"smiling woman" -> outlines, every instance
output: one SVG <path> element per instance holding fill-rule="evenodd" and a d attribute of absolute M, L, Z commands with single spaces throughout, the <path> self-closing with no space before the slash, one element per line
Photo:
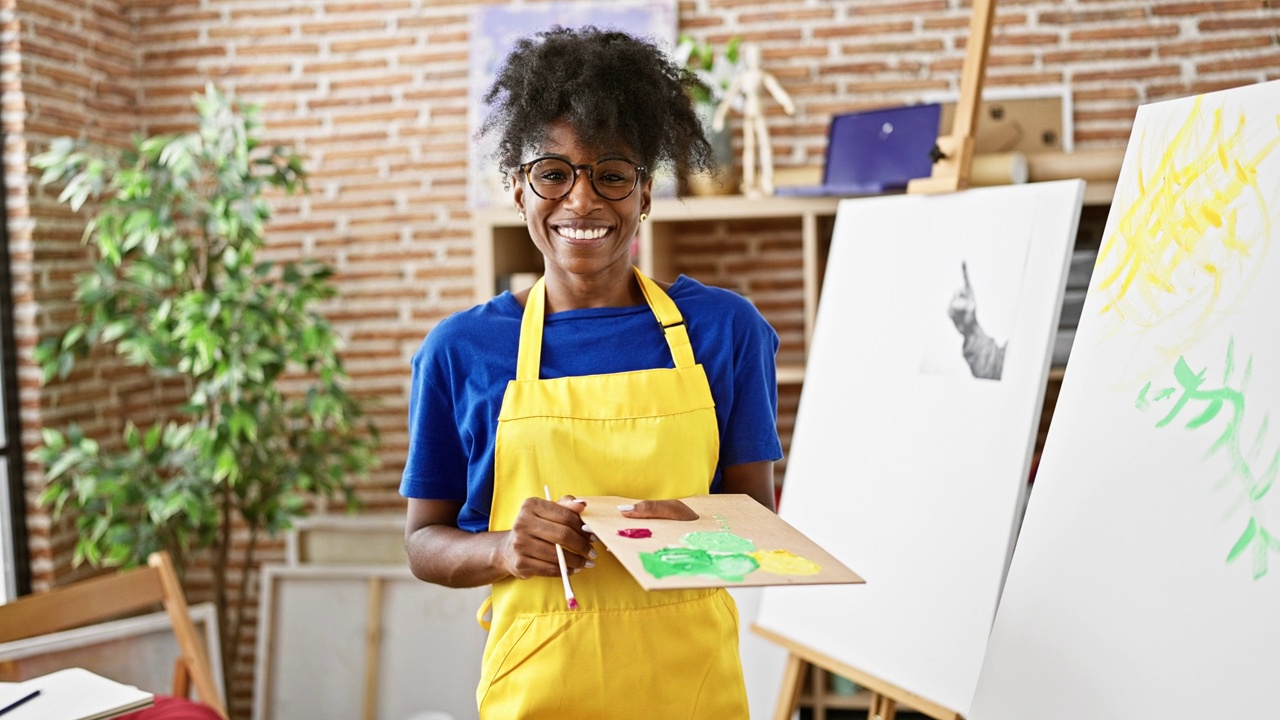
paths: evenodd
<path fill-rule="evenodd" d="M 630 248 L 650 210 L 654 167 L 709 169 L 711 152 L 686 90 L 695 80 L 653 44 L 620 32 L 554 29 L 518 42 L 485 99 L 495 108 L 481 131 L 499 135 L 497 160 L 544 265 L 543 277 L 528 291 L 500 296 L 443 321 L 429 333 L 413 360 L 409 451 L 400 490 L 409 500 L 405 539 L 412 571 L 425 581 L 460 587 L 492 584 L 492 617 L 477 699 L 481 718 L 559 718 L 571 707 L 575 716 L 613 716 L 623 700 L 634 717 L 747 717 L 747 701 L 738 654 L 738 619 L 733 601 L 722 588 L 646 593 L 582 522 L 583 495 L 648 498 L 618 510 L 627 518 L 689 520 L 680 498 L 716 492 L 745 493 L 773 510 L 773 462 L 782 456 L 776 429 L 776 334 L 747 299 L 681 276 L 670 284 L 654 282 L 631 265 Z M 567 606 L 560 562 L 571 575 L 575 606 Z M 547 485 L 557 492 L 558 502 L 544 498 Z"/>

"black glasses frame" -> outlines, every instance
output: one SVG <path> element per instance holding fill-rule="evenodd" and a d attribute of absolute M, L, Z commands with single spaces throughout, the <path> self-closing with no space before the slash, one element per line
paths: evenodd
<path fill-rule="evenodd" d="M 573 164 L 560 157 L 554 156 L 540 156 L 518 166 L 519 169 L 531 191 L 540 198 L 548 200 L 558 200 L 568 196 L 577 182 L 579 171 L 586 170 L 591 187 L 601 198 L 611 201 L 619 201 L 624 200 L 631 196 L 639 185 L 641 178 L 647 174 L 647 168 L 624 158 L 612 158 L 589 164 Z M 624 162 L 634 167 L 636 171 L 635 181 L 630 189 L 620 197 L 609 197 L 596 186 L 594 178 L 594 169 L 603 162 Z M 544 195 L 538 191 L 531 175 L 532 167 L 538 163 L 546 160 L 553 160 L 563 163 L 572 169 L 573 175 L 572 180 L 566 184 L 565 192 L 561 195 L 550 197 Z"/>

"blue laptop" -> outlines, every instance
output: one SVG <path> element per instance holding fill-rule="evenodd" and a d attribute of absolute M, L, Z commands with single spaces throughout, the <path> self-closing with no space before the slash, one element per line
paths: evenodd
<path fill-rule="evenodd" d="M 930 176 L 932 172 L 931 152 L 937 142 L 941 111 L 941 104 L 932 103 L 835 115 L 830 124 L 823 183 L 816 186 L 776 187 L 776 195 L 827 196 L 842 196 L 886 193 L 904 189 L 911 179 Z"/>

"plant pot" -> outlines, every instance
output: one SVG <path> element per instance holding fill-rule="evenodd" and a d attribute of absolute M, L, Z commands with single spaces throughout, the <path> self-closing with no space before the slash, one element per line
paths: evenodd
<path fill-rule="evenodd" d="M 688 173 L 685 179 L 687 193 L 696 196 L 730 195 L 738 193 L 738 178 L 732 144 L 732 134 L 727 124 L 722 130 L 716 131 L 712 127 L 715 106 L 707 103 L 696 103 L 696 108 L 703 125 L 704 132 L 712 148 L 717 167 L 715 173 Z"/>

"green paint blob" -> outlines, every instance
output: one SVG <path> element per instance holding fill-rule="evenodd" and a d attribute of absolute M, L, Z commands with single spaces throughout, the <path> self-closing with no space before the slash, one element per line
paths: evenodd
<path fill-rule="evenodd" d="M 748 555 L 738 553 L 726 554 L 713 554 L 702 549 L 686 547 L 668 547 L 652 552 L 640 552 L 640 559 L 645 570 L 658 579 L 676 576 L 710 576 L 729 582 L 741 582 L 745 576 L 759 567 L 758 561 Z"/>
<path fill-rule="evenodd" d="M 749 553 L 757 550 L 751 541 L 726 531 L 712 531 L 710 532 L 691 532 L 682 537 L 681 541 L 686 545 L 712 553 Z"/>

